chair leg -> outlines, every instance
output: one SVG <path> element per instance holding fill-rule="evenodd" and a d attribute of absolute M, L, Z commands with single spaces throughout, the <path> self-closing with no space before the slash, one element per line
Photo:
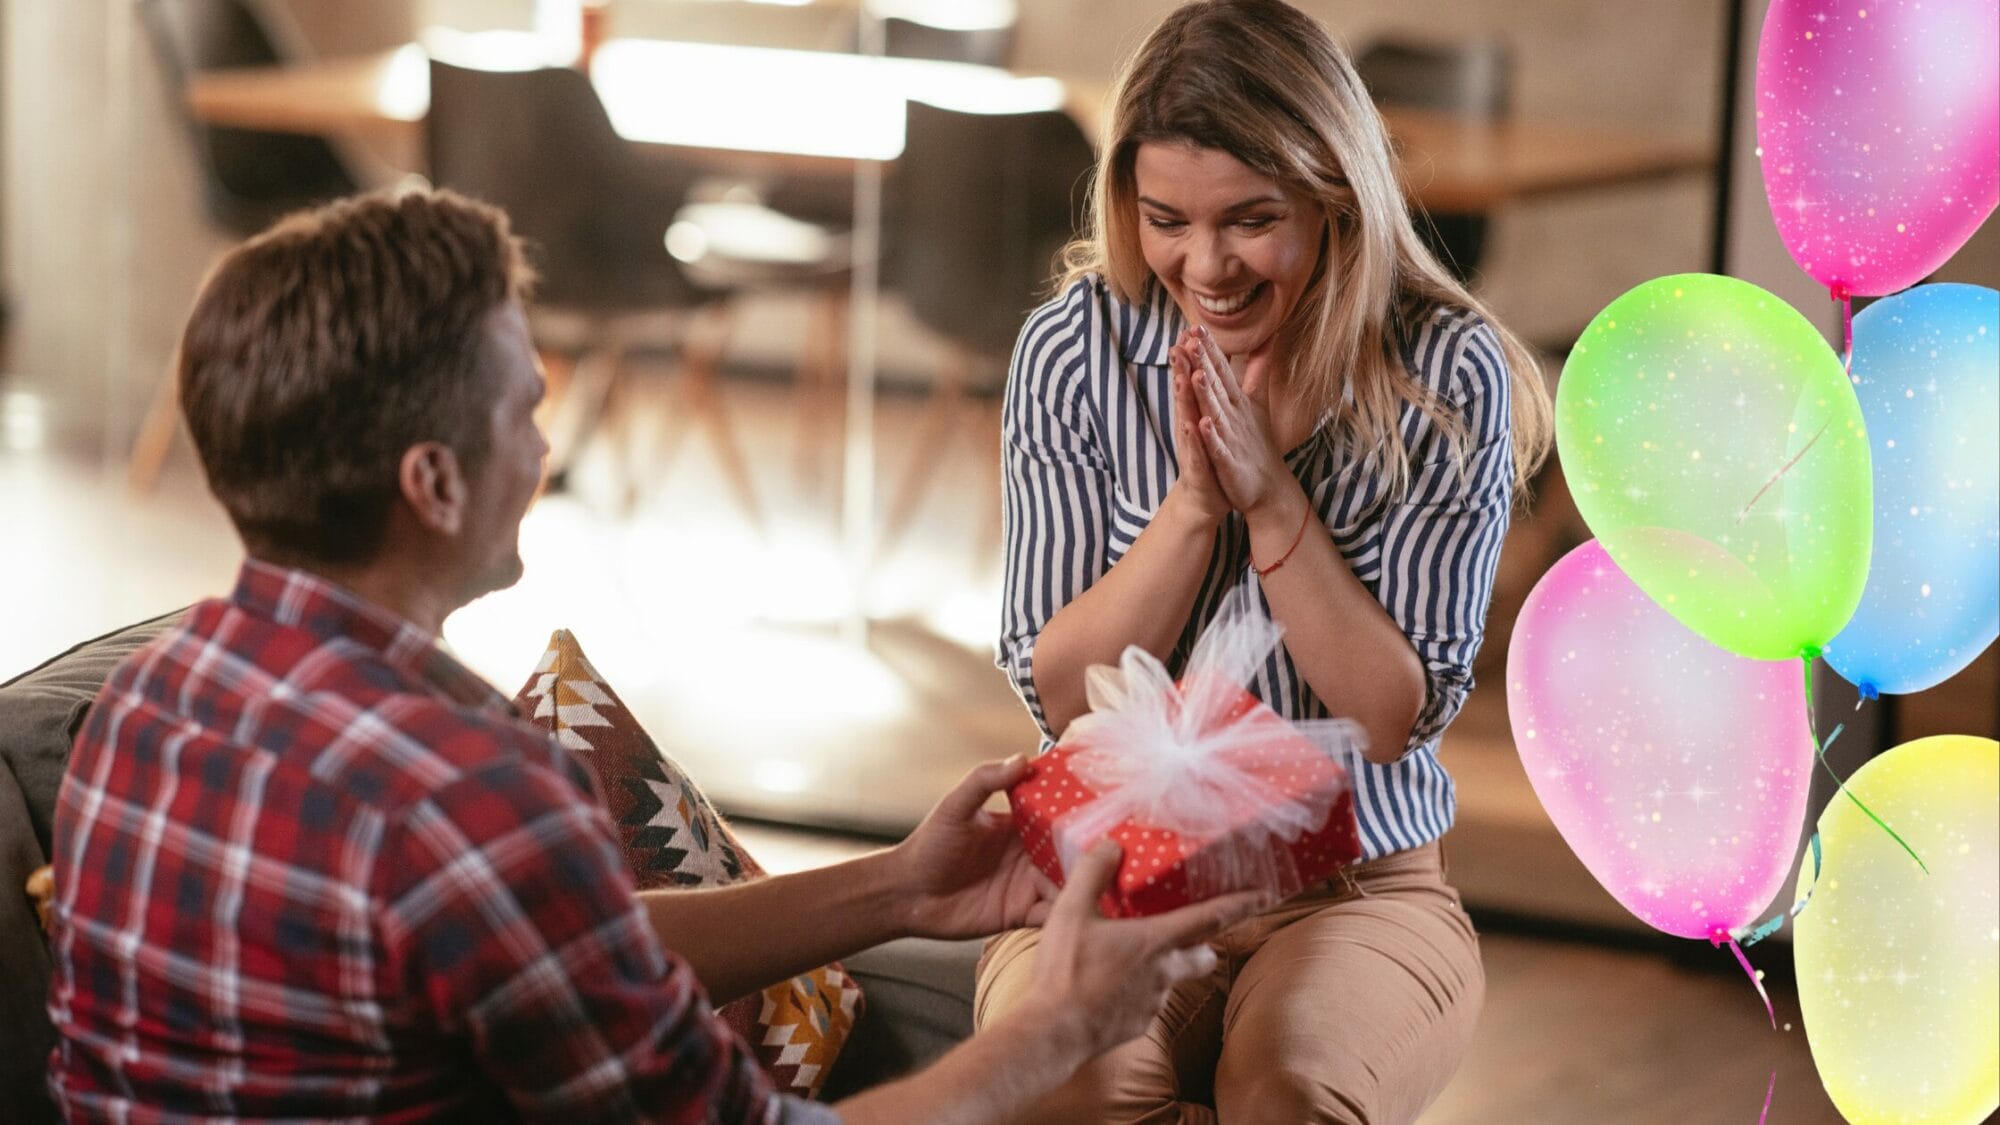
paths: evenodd
<path fill-rule="evenodd" d="M 618 442 L 622 452 L 621 504 L 626 515 L 636 512 L 648 493 L 665 479 L 670 449 L 677 444 L 685 426 L 681 411 L 673 409 L 674 387 L 662 380 L 630 379 L 619 400 L 618 415 L 620 426 Z"/>
<path fill-rule="evenodd" d="M 180 423 L 177 388 L 177 376 L 170 366 L 157 382 L 154 395 L 136 436 L 128 458 L 128 486 L 135 495 L 148 496 L 156 486 Z"/>
<path fill-rule="evenodd" d="M 964 404 L 971 373 L 971 357 L 953 348 L 940 370 L 938 384 L 932 396 L 908 466 L 900 479 L 896 493 L 883 520 L 877 551 L 878 555 L 887 555 L 907 531 L 925 493 L 936 477 L 939 463 L 947 453 Z"/>
<path fill-rule="evenodd" d="M 575 373 L 576 363 L 568 354 L 537 347 L 537 357 L 541 365 L 545 388 L 544 397 L 536 412 L 537 422 L 546 431 L 551 430 L 562 413 Z"/>
<path fill-rule="evenodd" d="M 809 312 L 806 335 L 797 366 L 798 375 L 793 397 L 796 429 L 794 473 L 800 492 L 812 492 L 832 481 L 836 486 L 841 474 L 836 448 L 830 449 L 829 436 L 840 433 L 845 414 L 846 348 L 849 290 L 843 286 L 830 288 L 813 303 Z M 832 473 L 822 472 L 830 453 L 835 454 L 836 467 Z"/>
<path fill-rule="evenodd" d="M 764 535 L 766 527 L 761 507 L 755 493 L 748 462 L 727 415 L 718 388 L 719 365 L 733 324 L 734 308 L 730 302 L 720 302 L 703 311 L 699 331 L 692 331 L 682 349 L 682 382 L 687 421 L 705 430 L 712 444 L 727 485 L 758 535 Z"/>
<path fill-rule="evenodd" d="M 554 433 L 558 422 L 562 419 L 576 364 L 573 359 L 565 354 L 537 347 L 537 356 L 541 366 L 545 388 L 544 396 L 535 413 L 535 421 L 545 437 Z M 555 447 L 551 444 L 550 452 L 545 459 L 543 478 L 536 498 L 567 486 L 567 480 L 555 481 L 555 474 L 563 467 L 557 462 Z"/>
<path fill-rule="evenodd" d="M 564 387 L 559 407 L 553 408 L 549 428 L 551 449 L 546 476 L 550 488 L 559 490 L 567 485 L 569 475 L 599 428 L 623 374 L 623 343 L 608 328 L 593 325 L 590 336 L 601 343 L 573 364 L 565 363 Z"/>

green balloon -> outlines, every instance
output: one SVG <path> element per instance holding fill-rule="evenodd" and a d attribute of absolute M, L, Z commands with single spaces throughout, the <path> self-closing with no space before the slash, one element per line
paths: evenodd
<path fill-rule="evenodd" d="M 1556 433 L 1561 465 L 1583 518 L 1610 555 L 1636 584 L 1683 624 L 1722 648 L 1756 660 L 1813 656 L 1855 613 L 1868 571 L 1873 521 L 1870 456 L 1860 405 L 1841 363 L 1811 323 L 1783 301 L 1747 281 L 1714 275 L 1683 274 L 1651 280 L 1620 296 L 1590 323 L 1565 364 L 1556 396 Z"/>

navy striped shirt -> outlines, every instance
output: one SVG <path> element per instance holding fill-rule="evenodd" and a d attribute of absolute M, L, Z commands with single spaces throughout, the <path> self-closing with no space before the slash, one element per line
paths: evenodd
<path fill-rule="evenodd" d="M 1432 419 L 1406 403 L 1399 419 L 1410 468 L 1407 495 L 1385 503 L 1385 482 L 1324 425 L 1285 458 L 1349 566 L 1409 638 L 1427 672 L 1426 697 L 1405 755 L 1391 765 L 1363 764 L 1354 782 L 1364 858 L 1374 858 L 1435 840 L 1451 826 L 1455 810 L 1454 783 L 1437 758 L 1437 742 L 1468 693 L 1510 510 L 1513 480 L 1507 367 L 1495 332 L 1469 310 L 1441 309 L 1412 327 L 1401 347 L 1408 370 L 1463 418 L 1469 434 L 1463 473 Z M 1168 352 L 1186 323 L 1164 288 L 1155 285 L 1144 307 L 1120 301 L 1100 278 L 1089 276 L 1031 314 L 1017 342 L 1005 396 L 1003 434 L 1006 572 L 999 662 L 1051 744 L 1031 670 L 1036 640 L 1048 620 L 1124 557 L 1177 478 Z M 1192 612 L 1167 666 L 1177 675 L 1199 633 L 1230 590 L 1246 582 L 1269 612 L 1250 560 L 1245 522 L 1235 513 L 1224 522 Z M 1281 645 L 1248 688 L 1282 715 L 1299 721 L 1328 715 Z"/>

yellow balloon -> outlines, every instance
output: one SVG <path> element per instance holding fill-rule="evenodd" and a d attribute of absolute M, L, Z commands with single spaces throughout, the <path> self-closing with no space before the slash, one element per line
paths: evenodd
<path fill-rule="evenodd" d="M 1845 797 L 1836 796 L 1818 821 L 1824 863 L 1815 886 L 1809 856 L 1799 877 L 1799 894 L 1812 885 L 1814 897 L 1795 921 L 1794 952 L 1803 1021 L 1819 1075 L 1836 1108 L 1852 1123 L 1978 1123 L 2000 1108 L 2000 741 L 1951 734 L 1908 742 L 1871 760 L 1846 782 L 1849 788 L 1907 841 L 1930 869 L 1927 875 L 1894 840 Z"/>

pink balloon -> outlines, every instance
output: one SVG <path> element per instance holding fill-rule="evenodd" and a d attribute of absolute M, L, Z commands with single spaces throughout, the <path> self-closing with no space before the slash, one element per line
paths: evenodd
<path fill-rule="evenodd" d="M 2000 4 L 1989 0 L 1771 0 L 1760 41 L 1756 77 L 1757 134 L 1766 191 L 1779 232 L 1796 263 L 1835 294 L 1886 295 L 1916 284 L 1946 261 L 1970 237 L 2000 201 Z"/>
<path fill-rule="evenodd" d="M 1813 759 L 1799 662 L 1748 660 L 1709 643 L 1650 601 L 1594 539 L 1571 551 L 1540 580 L 1524 604 L 1509 646 L 1507 678 L 1511 723 L 1522 763 L 1545 809 L 1575 854 L 1619 902 L 1648 925 L 1676 936 L 1702 938 L 1752 923 L 1787 881 L 1803 821 Z"/>

